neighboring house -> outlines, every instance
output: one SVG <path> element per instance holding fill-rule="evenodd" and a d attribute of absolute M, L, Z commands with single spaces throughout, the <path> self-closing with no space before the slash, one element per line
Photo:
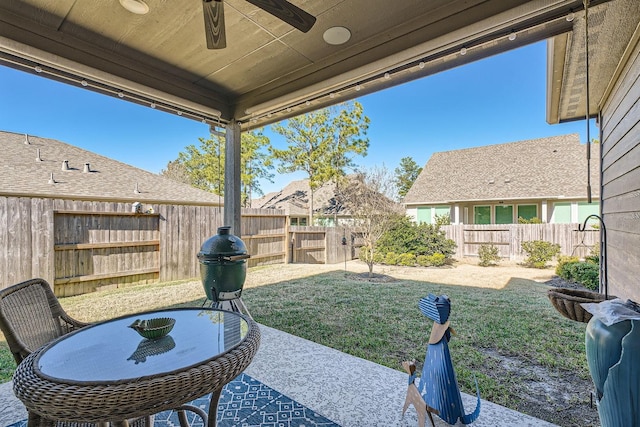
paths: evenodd
<path fill-rule="evenodd" d="M 0 145 L 2 149 L 0 196 L 40 197 L 78 200 L 141 203 L 149 208 L 156 204 L 177 204 L 218 206 L 220 198 L 216 195 L 164 177 L 62 142 L 57 140 L 22 134 L 0 131 Z"/>
<path fill-rule="evenodd" d="M 285 211 L 289 219 L 289 225 L 295 226 L 318 225 L 330 226 L 351 224 L 351 217 L 348 208 L 345 204 L 341 203 L 336 195 L 336 188 L 335 183 L 331 182 L 326 183 L 314 192 L 313 196 L 314 218 L 314 224 L 309 224 L 308 220 L 309 214 L 310 188 L 308 179 L 291 182 L 280 191 L 270 193 L 260 198 L 252 201 L 252 208 L 267 209 L 280 209 Z"/>
<path fill-rule="evenodd" d="M 576 134 L 434 153 L 425 166 L 404 199 L 406 213 L 417 222 L 433 223 L 437 216 L 449 215 L 452 224 L 502 224 L 517 223 L 520 217 L 529 220 L 535 217 L 543 222 L 556 223 L 571 223 L 582 222 L 589 214 L 599 214 L 599 144 L 591 144 L 591 180 L 592 204 L 587 201 L 587 163 L 586 144 L 581 144 Z"/>
<path fill-rule="evenodd" d="M 203 241 L 215 233 L 218 226 L 223 225 L 218 196 L 53 139 L 0 131 L 0 144 L 2 150 L 0 197 L 0 289 L 33 277 L 42 277 L 52 285 L 57 295 L 72 295 L 91 291 L 104 286 L 184 279 L 199 276 L 197 254 Z"/>

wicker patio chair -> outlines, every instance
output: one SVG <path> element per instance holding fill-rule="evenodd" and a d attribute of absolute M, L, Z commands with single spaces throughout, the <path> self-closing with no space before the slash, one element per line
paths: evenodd
<path fill-rule="evenodd" d="M 40 277 L 22 282 L 0 291 L 0 329 L 4 335 L 17 365 L 35 350 L 61 336 L 90 324 L 81 322 L 69 316 L 63 309 L 48 282 Z M 79 423 L 53 422 L 46 420 L 34 413 L 29 413 L 28 425 L 67 427 L 91 427 L 96 425 L 91 423 Z M 182 406 L 174 410 L 178 412 L 181 427 L 189 427 L 185 411 L 192 411 L 205 420 L 206 414 L 197 408 Z M 154 415 L 129 420 L 130 427 L 154 427 Z"/>
<path fill-rule="evenodd" d="M 30 279 L 0 291 L 0 328 L 5 336 L 8 345 L 17 364 L 34 351 L 40 347 L 61 336 L 87 325 L 70 317 L 63 309 L 54 294 L 49 284 L 43 279 Z"/>
<path fill-rule="evenodd" d="M 38 278 L 25 281 L 0 291 L 0 329 L 4 335 L 17 365 L 25 358 L 35 350 L 61 336 L 88 325 L 72 318 L 63 309 L 47 281 L 43 279 Z M 36 414 L 29 413 L 29 425 L 49 425 L 53 424 L 59 427 L 74 427 L 95 426 L 89 423 L 73 423 L 59 422 L 53 423 L 49 420 L 45 420 Z M 153 427 L 154 416 L 147 416 L 128 421 L 131 427 Z M 181 425 L 184 425 L 184 415 L 183 411 L 190 408 L 177 408 L 179 412 Z"/>

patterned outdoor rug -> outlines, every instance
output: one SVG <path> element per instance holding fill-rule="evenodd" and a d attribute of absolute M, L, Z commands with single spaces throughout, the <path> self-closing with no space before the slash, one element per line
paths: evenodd
<path fill-rule="evenodd" d="M 217 421 L 218 427 L 311 427 L 315 426 L 330 427 L 340 427 L 339 425 L 307 408 L 290 398 L 245 374 L 242 374 L 224 387 L 219 402 Z M 179 426 L 178 415 L 172 411 L 165 411 L 155 415 L 154 427 L 174 427 Z M 194 400 L 191 404 L 202 409 L 207 413 L 209 404 L 209 395 Z M 203 427 L 202 420 L 193 413 L 187 412 L 188 418 L 192 427 Z M 14 424 L 8 427 L 26 427 L 26 420 Z"/>

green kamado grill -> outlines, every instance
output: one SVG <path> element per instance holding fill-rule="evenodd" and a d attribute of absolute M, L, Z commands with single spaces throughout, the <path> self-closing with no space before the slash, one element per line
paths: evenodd
<path fill-rule="evenodd" d="M 200 268 L 202 283 L 208 300 L 212 301 L 213 305 L 218 306 L 221 301 L 228 301 L 239 300 L 246 276 L 247 260 L 250 256 L 247 252 L 246 246 L 240 238 L 231 234 L 229 226 L 218 227 L 218 234 L 211 237 L 202 244 L 201 249 L 197 256 L 200 263 Z"/>

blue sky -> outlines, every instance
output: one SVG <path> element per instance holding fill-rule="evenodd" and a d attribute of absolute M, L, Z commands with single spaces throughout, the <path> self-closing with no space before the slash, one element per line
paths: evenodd
<path fill-rule="evenodd" d="M 586 126 L 584 120 L 558 125 L 547 125 L 546 120 L 546 42 L 541 42 L 360 98 L 365 113 L 372 121 L 367 135 L 370 141 L 369 155 L 354 159 L 363 168 L 384 165 L 391 170 L 397 167 L 402 157 L 410 156 L 422 167 L 434 152 L 524 140 L 579 132 L 582 143 L 586 142 Z M 198 144 L 198 137 L 208 137 L 208 126 L 198 122 L 44 78 L 0 66 L 0 130 L 34 135 L 59 140 L 155 173 L 159 172 L 189 144 Z M 280 189 L 293 179 L 305 178 L 302 173 L 277 176 L 274 183 L 264 182 L 260 185 L 265 193 Z M 286 143 L 267 127 L 265 131 L 274 146 L 284 148 Z M 591 138 L 597 137 L 597 131 L 591 127 Z"/>

